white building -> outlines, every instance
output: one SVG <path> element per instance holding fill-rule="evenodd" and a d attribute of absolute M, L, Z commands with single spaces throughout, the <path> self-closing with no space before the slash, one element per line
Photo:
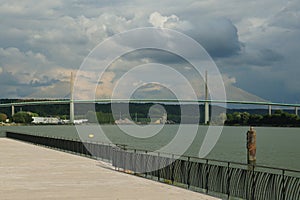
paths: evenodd
<path fill-rule="evenodd" d="M 76 119 L 75 121 L 74 119 L 74 124 L 81 124 L 89 122 L 88 121 L 88 119 Z"/>
<path fill-rule="evenodd" d="M 119 125 L 126 124 L 135 124 L 135 123 L 127 118 L 123 119 L 115 120 L 115 124 L 121 124 Z"/>
<path fill-rule="evenodd" d="M 32 123 L 37 124 L 58 124 L 60 121 L 60 119 L 53 117 L 32 117 L 33 120 Z"/>

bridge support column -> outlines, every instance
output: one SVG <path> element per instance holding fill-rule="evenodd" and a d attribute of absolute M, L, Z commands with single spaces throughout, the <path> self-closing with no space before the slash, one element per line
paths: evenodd
<path fill-rule="evenodd" d="M 298 115 L 298 107 L 295 107 L 295 115 Z"/>
<path fill-rule="evenodd" d="M 12 117 L 15 113 L 15 108 L 13 104 L 11 107 L 11 115 Z"/>
<path fill-rule="evenodd" d="M 73 72 L 71 72 L 70 87 L 70 123 L 73 124 L 74 124 L 74 97 L 73 93 L 74 89 L 74 81 Z"/>
<path fill-rule="evenodd" d="M 272 115 L 272 106 L 270 105 L 268 105 L 268 114 L 271 115 Z"/>
<path fill-rule="evenodd" d="M 74 121 L 74 103 L 72 100 L 70 103 L 70 123 L 72 123 L 73 125 Z"/>
<path fill-rule="evenodd" d="M 205 124 L 209 124 L 209 106 L 208 102 L 205 102 Z"/>
<path fill-rule="evenodd" d="M 209 124 L 209 111 L 208 96 L 208 78 L 207 71 L 205 71 L 205 99 L 206 101 L 204 105 L 205 107 L 205 121 L 204 119 L 205 124 Z"/>

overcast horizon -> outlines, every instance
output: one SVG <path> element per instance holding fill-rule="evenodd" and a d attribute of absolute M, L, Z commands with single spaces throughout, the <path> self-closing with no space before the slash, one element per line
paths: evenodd
<path fill-rule="evenodd" d="M 269 101 L 287 103 L 300 103 L 300 58 L 299 54 L 300 50 L 300 4 L 295 1 L 272 0 L 247 2 L 234 0 L 218 1 L 214 0 L 194 1 L 161 1 L 157 2 L 139 1 L 86 1 L 80 0 L 68 1 L 58 0 L 37 2 L 32 0 L 23 1 L 9 0 L 0 0 L 0 76 L 1 98 L 63 98 L 68 97 L 70 73 L 78 70 L 85 58 L 97 45 L 113 35 L 137 28 L 149 27 L 166 28 L 184 33 L 202 45 L 215 62 L 222 75 L 228 100 Z M 172 66 L 188 76 L 193 74 L 188 64 L 171 54 L 148 50 L 143 52 L 135 52 L 129 55 L 125 55 L 114 62 L 101 81 L 99 97 L 108 97 L 114 88 L 116 80 L 128 67 L 155 62 Z M 158 96 L 163 96 L 164 87 L 152 83 L 139 90 L 145 92 L 149 91 Z M 201 89 L 195 93 L 202 99 L 204 93 Z M 197 82 L 198 88 L 204 88 L 203 84 Z M 84 72 L 88 78 L 93 73 Z M 137 96 L 143 96 L 141 92 Z"/>

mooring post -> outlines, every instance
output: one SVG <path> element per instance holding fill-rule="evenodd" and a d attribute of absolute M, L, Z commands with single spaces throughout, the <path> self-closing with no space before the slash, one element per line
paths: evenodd
<path fill-rule="evenodd" d="M 250 129 L 247 133 L 247 163 L 252 167 L 250 168 L 254 167 L 254 166 L 256 162 L 256 132 L 253 127 L 250 127 Z"/>

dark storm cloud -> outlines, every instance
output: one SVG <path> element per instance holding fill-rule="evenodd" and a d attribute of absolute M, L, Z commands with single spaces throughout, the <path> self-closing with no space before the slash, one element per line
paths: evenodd
<path fill-rule="evenodd" d="M 243 45 L 239 40 L 237 33 L 237 28 L 233 25 L 231 21 L 227 19 L 207 19 L 205 20 L 198 21 L 194 23 L 190 22 L 194 25 L 192 29 L 184 30 L 181 29 L 180 26 L 176 26 L 177 21 L 173 22 L 175 25 L 174 29 L 182 32 L 186 34 L 191 37 L 204 47 L 208 54 L 214 58 L 230 57 L 239 54 Z M 174 63 L 185 63 L 186 61 L 180 57 L 172 53 L 157 49 L 145 49 L 141 50 L 138 50 L 127 54 L 122 57 L 129 60 L 144 59 L 148 59 L 152 62 L 163 63 L 163 64 Z M 138 36 L 133 40 L 138 43 Z M 262 53 L 266 54 L 269 52 L 264 52 Z M 145 38 L 141 37 L 143 40 Z"/>
<path fill-rule="evenodd" d="M 188 36 L 189 35 L 201 44 L 208 52 L 213 58 L 222 57 L 228 57 L 234 55 L 239 54 L 243 45 L 240 41 L 237 33 L 237 29 L 230 20 L 226 19 L 208 19 L 204 21 L 200 19 L 200 21 L 196 22 L 197 25 L 192 29 L 187 31 Z"/>
<path fill-rule="evenodd" d="M 4 97 L 27 97 L 41 88 L 53 85 L 61 81 L 55 79 L 51 79 L 47 76 L 43 76 L 41 79 L 37 80 L 32 80 L 28 82 L 23 82 L 25 81 L 19 78 L 20 77 L 19 75 L 15 75 L 11 72 L 3 71 L 0 74 L 1 95 L 2 99 Z M 27 73 L 21 73 L 21 75 L 25 75 L 29 73 Z"/>
<path fill-rule="evenodd" d="M 274 65 L 274 64 L 282 62 L 284 58 L 284 56 L 274 50 L 270 49 L 258 49 L 258 50 L 250 52 L 244 52 L 241 54 L 236 56 L 223 59 L 223 63 L 229 62 L 227 63 L 236 67 L 244 67 L 254 66 L 259 67 L 257 66 L 266 67 L 270 67 L 270 65 Z"/>

